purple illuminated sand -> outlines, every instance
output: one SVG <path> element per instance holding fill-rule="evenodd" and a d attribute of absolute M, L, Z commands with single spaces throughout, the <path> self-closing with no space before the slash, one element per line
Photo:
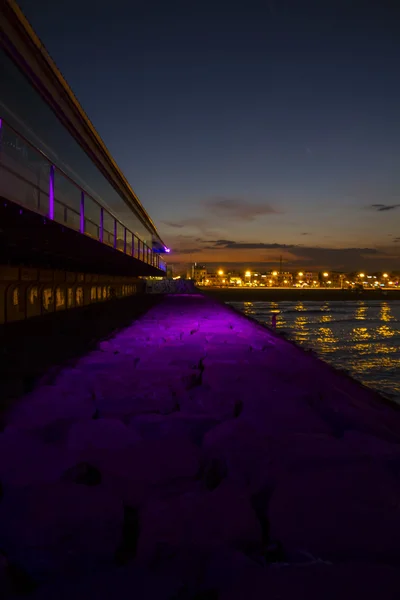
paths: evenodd
<path fill-rule="evenodd" d="M 202 296 L 170 296 L 140 319 L 60 373 L 53 385 L 42 385 L 10 410 L 5 430 L 0 434 L 0 596 L 10 595 L 21 579 L 28 590 L 38 585 L 32 597 L 39 599 L 122 598 L 164 599 L 173 598 L 303 598 L 312 599 L 330 598 L 397 599 L 400 580 L 400 413 L 366 389 L 253 322 Z"/>

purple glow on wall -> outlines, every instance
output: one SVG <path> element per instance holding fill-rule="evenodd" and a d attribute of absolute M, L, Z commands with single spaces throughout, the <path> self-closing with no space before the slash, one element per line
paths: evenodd
<path fill-rule="evenodd" d="M 85 233 L 85 206 L 84 193 L 82 190 L 81 194 L 80 211 L 80 233 L 83 234 Z"/>

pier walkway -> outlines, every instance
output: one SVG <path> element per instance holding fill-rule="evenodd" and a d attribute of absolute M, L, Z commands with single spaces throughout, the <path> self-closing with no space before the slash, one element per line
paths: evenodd
<path fill-rule="evenodd" d="M 231 309 L 200 295 L 169 296 L 97 349 L 64 368 L 10 408 L 0 438 L 0 596 L 6 598 L 21 590 L 37 600 L 124 599 L 162 600 L 205 599 L 373 599 L 398 599 L 400 578 L 400 412 L 372 392 Z"/>

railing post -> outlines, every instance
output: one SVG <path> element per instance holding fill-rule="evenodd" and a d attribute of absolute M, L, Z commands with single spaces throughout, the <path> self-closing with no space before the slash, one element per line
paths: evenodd
<path fill-rule="evenodd" d="M 54 221 L 54 187 L 55 173 L 55 169 L 54 165 L 50 165 L 49 180 L 49 218 Z"/>
<path fill-rule="evenodd" d="M 117 221 L 118 220 L 114 219 L 114 244 L 113 246 L 115 250 L 117 247 Z"/>
<path fill-rule="evenodd" d="M 138 237 L 137 246 L 137 251 L 138 255 L 137 257 L 139 261 L 140 259 L 140 249 L 141 241 Z"/>
<path fill-rule="evenodd" d="M 127 230 L 125 226 L 124 228 L 124 252 L 126 255 L 127 241 Z"/>
<path fill-rule="evenodd" d="M 83 234 L 85 233 L 85 212 L 84 208 L 85 200 L 84 193 L 85 192 L 81 191 L 80 211 L 80 233 Z"/>
<path fill-rule="evenodd" d="M 132 257 L 134 257 L 134 241 L 135 237 L 133 233 L 132 234 L 132 238 L 131 242 L 132 240 L 131 253 Z"/>
<path fill-rule="evenodd" d="M 103 243 L 104 235 L 104 211 L 103 207 L 100 207 L 100 223 L 99 236 L 99 240 L 102 244 Z"/>

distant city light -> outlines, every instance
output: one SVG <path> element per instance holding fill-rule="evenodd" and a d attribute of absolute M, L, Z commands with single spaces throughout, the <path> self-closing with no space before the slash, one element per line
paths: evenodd
<path fill-rule="evenodd" d="M 329 275 L 329 273 L 325 272 L 323 274 L 324 277 L 328 277 Z"/>
<path fill-rule="evenodd" d="M 250 271 L 246 271 L 245 274 L 246 277 L 251 277 L 251 272 Z"/>
<path fill-rule="evenodd" d="M 383 276 L 384 278 L 388 278 L 388 274 L 386 273 L 384 273 Z"/>
<path fill-rule="evenodd" d="M 365 274 L 364 273 L 360 273 L 359 276 L 360 278 L 364 278 L 365 276 Z"/>
<path fill-rule="evenodd" d="M 272 274 L 273 276 L 277 276 L 278 274 L 278 272 L 277 271 L 273 271 Z"/>
<path fill-rule="evenodd" d="M 298 273 L 299 277 L 303 277 L 303 272 L 300 272 Z"/>
<path fill-rule="evenodd" d="M 221 276 L 225 273 L 224 272 L 223 270 L 219 270 L 218 273 L 219 276 Z"/>

